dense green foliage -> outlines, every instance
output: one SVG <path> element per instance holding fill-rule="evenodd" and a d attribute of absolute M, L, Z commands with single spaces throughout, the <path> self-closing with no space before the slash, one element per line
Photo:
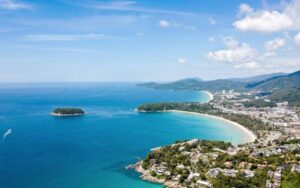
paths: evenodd
<path fill-rule="evenodd" d="M 248 84 L 246 87 L 251 90 L 259 90 L 263 92 L 270 92 L 272 93 L 270 97 L 271 101 L 279 102 L 288 101 L 290 106 L 300 106 L 300 71 L 298 71 L 291 74 L 286 75 L 282 76 L 278 76 L 256 83 L 252 84 Z"/>
<path fill-rule="evenodd" d="M 282 177 L 283 181 L 282 182 L 282 188 L 297 188 L 295 187 L 299 188 L 300 186 L 300 173 L 291 173 L 285 170 L 283 170 Z"/>
<path fill-rule="evenodd" d="M 288 101 L 290 106 L 300 106 L 300 88 L 296 89 L 291 89 L 279 90 L 275 92 L 271 95 L 270 99 L 277 102 Z M 300 83 L 300 78 L 299 81 Z"/>
<path fill-rule="evenodd" d="M 228 119 L 234 122 L 238 123 L 251 130 L 255 133 L 257 134 L 258 130 L 274 130 L 275 128 L 274 126 L 268 125 L 264 123 L 260 120 L 255 118 L 253 118 L 249 116 L 241 114 L 229 114 L 224 113 L 220 114 L 220 116 L 226 119 Z"/>
<path fill-rule="evenodd" d="M 286 153 L 284 156 L 280 155 L 262 156 L 252 157 L 248 152 L 240 151 L 233 155 L 223 152 L 233 146 L 229 143 L 217 141 L 198 140 L 194 142 L 183 141 L 169 146 L 165 146 L 159 149 L 151 151 L 143 161 L 143 169 L 150 169 L 154 166 L 162 166 L 166 167 L 166 171 L 170 171 L 170 175 L 166 175 L 164 174 L 158 175 L 153 171 L 150 172 L 151 175 L 163 179 L 167 179 L 171 176 L 175 176 L 180 175 L 179 182 L 183 184 L 183 186 L 189 187 L 191 181 L 185 181 L 189 175 L 189 171 L 200 173 L 200 179 L 204 180 L 208 180 L 212 183 L 213 187 L 223 187 L 229 188 L 233 187 L 240 188 L 244 188 L 265 187 L 266 180 L 271 178 L 269 178 L 266 173 L 270 170 L 274 172 L 277 168 L 279 166 L 287 168 L 282 170 L 282 188 L 291 188 L 300 187 L 300 173 L 295 173 L 291 172 L 291 162 L 298 164 L 299 160 L 293 153 Z M 220 170 L 216 178 L 208 175 L 208 170 L 217 168 L 226 169 L 236 169 L 236 177 L 225 176 Z M 207 160 L 202 160 L 206 157 L 201 157 L 197 162 L 191 163 L 189 152 L 201 151 L 201 156 L 208 156 Z M 254 177 L 249 177 L 245 176 L 244 169 L 248 169 L 254 172 Z M 212 154 L 216 154 L 217 158 L 211 158 Z M 226 166 L 226 162 L 230 162 L 230 167 Z M 242 163 L 247 165 L 249 167 L 241 166 Z M 178 168 L 179 164 L 184 166 Z"/>
<path fill-rule="evenodd" d="M 218 148 L 226 150 L 228 147 L 232 147 L 233 146 L 229 143 L 221 141 L 216 141 L 198 140 L 198 141 L 191 144 L 190 143 L 182 142 L 176 142 L 177 144 L 170 146 L 165 146 L 158 150 L 150 152 L 143 161 L 143 163 L 142 167 L 145 169 L 149 169 L 152 165 L 157 164 L 166 163 L 167 165 L 167 170 L 170 171 L 171 175 L 181 175 L 180 183 L 181 182 L 182 183 L 188 177 L 189 173 L 189 172 L 188 168 L 186 168 L 180 169 L 176 168 L 178 164 L 182 164 L 186 167 L 191 166 L 190 158 L 189 155 L 184 155 L 180 149 L 180 148 L 184 148 L 184 151 L 189 152 L 198 148 L 201 147 L 201 151 L 202 153 L 206 153 L 213 152 L 213 148 Z M 198 164 L 200 165 L 199 168 L 203 167 L 203 165 Z M 156 162 L 150 162 L 154 160 Z"/>
<path fill-rule="evenodd" d="M 53 112 L 54 114 L 69 115 L 81 114 L 82 116 L 84 113 L 85 112 L 81 109 L 77 108 L 56 108 Z"/>
<path fill-rule="evenodd" d="M 283 145 L 284 144 L 300 144 L 300 139 L 292 139 L 290 140 L 283 141 L 279 144 Z"/>
<path fill-rule="evenodd" d="M 272 102 L 266 102 L 266 101 L 262 99 L 257 99 L 259 100 L 248 101 L 243 103 L 243 104 L 246 108 L 253 107 L 257 108 L 268 107 L 277 107 L 276 103 Z"/>
<path fill-rule="evenodd" d="M 246 88 L 253 88 L 261 85 L 267 82 L 278 79 L 279 78 L 286 76 L 284 75 L 280 75 L 272 77 L 266 79 L 254 82 L 251 82 L 246 85 Z"/>
<path fill-rule="evenodd" d="M 215 109 L 209 104 L 205 104 L 194 102 L 190 102 L 192 103 L 152 103 L 144 104 L 138 107 L 138 110 L 141 111 L 152 112 L 156 112 L 170 110 L 179 110 L 196 112 L 201 113 L 215 112 Z"/>
<path fill-rule="evenodd" d="M 248 188 L 265 187 L 265 182 L 267 178 L 267 170 L 261 170 L 257 169 L 259 170 L 255 170 L 255 177 L 251 178 L 249 178 L 245 177 L 242 173 L 237 174 L 237 177 L 233 178 L 226 176 L 225 176 L 220 173 L 217 178 L 213 179 L 212 181 L 213 187 L 231 188 L 233 187 L 238 188 Z"/>
<path fill-rule="evenodd" d="M 291 74 L 285 76 L 281 76 L 269 79 L 260 83 L 256 85 L 255 86 L 254 88 L 258 90 L 267 91 L 284 90 L 296 88 L 300 88 L 300 71 L 298 71 Z"/>
<path fill-rule="evenodd" d="M 296 106 L 300 106 L 300 71 L 298 71 L 288 75 L 275 77 L 261 82 L 249 88 L 252 89 L 259 90 L 265 92 L 272 92 L 270 99 L 275 101 L 278 102 L 288 101 L 289 105 Z"/>
<path fill-rule="evenodd" d="M 287 75 L 286 73 L 282 73 L 278 72 L 280 73 L 275 73 L 260 75 L 251 77 L 241 78 L 233 78 L 229 80 L 244 82 L 247 83 L 256 83 L 267 80 L 273 78 L 281 76 Z"/>

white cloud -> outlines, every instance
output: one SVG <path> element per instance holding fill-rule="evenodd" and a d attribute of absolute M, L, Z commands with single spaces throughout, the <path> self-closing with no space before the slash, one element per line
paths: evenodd
<path fill-rule="evenodd" d="M 197 30 L 197 28 L 193 26 L 184 24 L 182 23 L 177 22 L 173 21 L 172 22 L 170 21 L 165 20 L 161 20 L 158 22 L 158 26 L 162 28 L 177 28 L 187 30 Z"/>
<path fill-rule="evenodd" d="M 33 9 L 33 6 L 29 4 L 24 3 L 19 1 L 11 0 L 0 0 L 0 8 L 8 10 L 13 10 L 28 9 Z"/>
<path fill-rule="evenodd" d="M 242 3 L 241 5 L 240 3 L 239 10 L 239 14 L 242 14 L 240 15 L 244 14 L 248 14 L 253 12 L 253 8 L 251 7 L 247 4 L 246 3 Z"/>
<path fill-rule="evenodd" d="M 280 48 L 284 46 L 285 46 L 286 42 L 287 41 L 283 38 L 276 38 L 276 39 L 268 41 L 265 44 L 265 49 L 269 51 L 272 51 Z"/>
<path fill-rule="evenodd" d="M 298 0 L 291 0 L 291 1 L 285 8 L 284 13 L 287 15 L 293 20 L 294 24 L 294 29 L 295 29 L 299 30 L 300 28 L 300 1 Z"/>
<path fill-rule="evenodd" d="M 240 43 L 232 38 L 230 37 L 229 37 L 224 39 L 224 41 L 227 47 L 227 49 L 220 50 L 212 52 L 209 52 L 207 55 L 208 58 L 215 61 L 226 62 L 235 63 L 233 64 L 248 63 L 254 61 L 257 59 L 257 53 L 255 49 L 251 48 L 248 44 L 244 43 Z"/>
<path fill-rule="evenodd" d="M 171 27 L 171 23 L 165 20 L 160 20 L 159 22 L 159 26 L 163 28 L 166 28 Z"/>
<path fill-rule="evenodd" d="M 187 64 L 188 62 L 186 59 L 182 58 L 178 58 L 177 61 L 179 64 Z"/>
<path fill-rule="evenodd" d="M 65 34 L 38 34 L 36 35 L 26 35 L 24 38 L 24 40 L 31 41 L 70 41 L 87 40 L 96 40 L 108 38 L 110 37 L 103 34 Z"/>
<path fill-rule="evenodd" d="M 261 55 L 259 59 L 262 61 L 266 60 L 268 58 L 273 57 L 277 55 L 277 53 L 273 51 L 267 51 L 262 54 L 264 55 Z"/>
<path fill-rule="evenodd" d="M 287 29 L 290 29 L 293 25 L 293 21 L 286 15 L 282 13 L 280 13 L 276 11 L 262 11 L 260 12 L 256 12 L 252 14 L 248 14 L 246 17 L 233 23 L 234 26 L 238 29 L 244 31 L 254 31 L 264 33 L 276 32 L 283 31 Z"/>
<path fill-rule="evenodd" d="M 278 6 L 277 5 L 277 9 L 269 9 L 253 10 L 253 8 L 246 4 L 241 4 L 239 8 L 239 15 L 244 17 L 233 23 L 236 28 L 243 31 L 251 31 L 263 33 L 267 33 L 284 31 L 291 30 L 298 30 L 299 32 L 300 26 L 300 0 L 292 0 L 287 3 L 283 3 Z"/>
<path fill-rule="evenodd" d="M 208 58 L 217 61 L 222 61 L 234 63 L 241 63 L 241 62 L 250 60 L 255 57 L 255 50 L 249 47 L 248 45 L 244 44 L 236 48 L 231 48 L 208 53 Z"/>
<path fill-rule="evenodd" d="M 223 39 L 223 40 L 226 46 L 230 48 L 237 48 L 235 47 L 239 46 L 239 42 L 233 38 L 231 37 L 226 37 L 224 38 Z"/>
<path fill-rule="evenodd" d="M 260 67 L 260 66 L 257 62 L 253 61 L 251 62 L 250 62 L 242 64 L 238 64 L 233 67 L 237 69 L 243 68 L 250 69 L 256 69 Z"/>
<path fill-rule="evenodd" d="M 209 37 L 208 40 L 209 42 L 213 43 L 215 40 L 215 38 L 213 37 Z"/>
<path fill-rule="evenodd" d="M 294 37 L 296 38 L 294 38 L 297 45 L 300 45 L 300 32 Z"/>

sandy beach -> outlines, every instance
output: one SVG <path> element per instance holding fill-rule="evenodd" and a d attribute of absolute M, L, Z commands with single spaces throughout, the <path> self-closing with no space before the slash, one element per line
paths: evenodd
<path fill-rule="evenodd" d="M 198 113 L 196 112 L 192 112 L 176 110 L 167 110 L 169 111 L 164 111 L 167 112 L 182 113 L 194 115 L 198 115 L 199 116 L 212 118 L 217 119 L 221 121 L 225 122 L 242 131 L 247 135 L 244 139 L 245 143 L 247 143 L 254 142 L 257 137 L 256 136 L 252 131 L 241 125 L 235 122 L 225 119 L 221 117 L 205 114 Z"/>
<path fill-rule="evenodd" d="M 212 101 L 214 97 L 212 93 L 208 91 L 200 91 L 206 93 L 209 97 L 208 101 L 206 102 L 208 102 Z"/>

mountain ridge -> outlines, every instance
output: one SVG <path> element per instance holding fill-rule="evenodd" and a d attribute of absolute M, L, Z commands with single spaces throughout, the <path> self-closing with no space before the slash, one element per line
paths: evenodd
<path fill-rule="evenodd" d="M 193 78 L 182 79 L 174 82 L 164 83 L 157 83 L 153 82 L 141 84 L 138 85 L 158 89 L 163 89 L 186 90 L 208 90 L 213 92 L 225 90 L 249 91 L 264 92 L 271 93 L 269 98 L 277 102 L 287 101 L 294 105 L 300 106 L 300 70 L 289 74 L 283 73 L 277 73 L 264 75 L 260 75 L 253 77 L 245 78 L 241 78 L 243 79 L 256 80 L 256 82 L 251 81 L 249 82 L 235 81 L 239 78 L 231 79 L 221 79 L 206 81 Z"/>

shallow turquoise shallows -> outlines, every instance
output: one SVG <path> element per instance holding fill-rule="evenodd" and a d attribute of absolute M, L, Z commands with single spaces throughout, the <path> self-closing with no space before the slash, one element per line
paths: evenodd
<path fill-rule="evenodd" d="M 171 101 L 205 101 L 209 98 L 205 93 L 197 92 L 158 90 L 153 90 L 122 83 L 90 84 L 30 84 L 0 85 L 0 132 L 1 136 L 11 128 L 12 133 L 0 139 L 0 188 L 7 188 L 121 188 L 161 187 L 159 185 L 148 183 L 140 180 L 138 174 L 124 169 L 126 165 L 134 163 L 148 153 L 151 148 L 172 143 L 177 140 L 182 140 L 196 138 L 230 141 L 234 143 L 240 143 L 243 139 L 243 133 L 222 122 L 209 118 L 172 113 L 139 114 L 133 110 L 140 104 L 148 102 Z M 53 117 L 48 114 L 56 107 L 80 107 L 86 111 L 87 115 L 80 117 Z"/>

